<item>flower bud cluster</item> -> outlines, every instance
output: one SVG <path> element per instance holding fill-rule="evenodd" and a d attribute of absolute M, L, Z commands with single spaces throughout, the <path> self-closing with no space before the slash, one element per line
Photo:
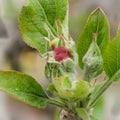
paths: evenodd
<path fill-rule="evenodd" d="M 66 35 L 61 34 L 62 28 L 62 26 L 59 26 L 58 25 L 59 35 L 58 37 L 54 37 L 50 32 L 50 35 L 48 36 L 53 36 L 49 38 L 55 38 L 51 40 L 48 41 L 50 41 L 49 45 L 50 49 L 48 52 L 43 55 L 43 57 L 47 60 L 45 68 L 45 75 L 48 81 L 49 80 L 53 84 L 56 90 L 59 97 L 64 99 L 71 100 L 77 100 L 81 98 L 81 99 L 85 97 L 89 94 L 90 90 L 90 87 L 88 82 L 83 80 L 78 80 L 76 76 L 76 73 L 75 68 L 78 63 L 78 60 L 76 51 L 75 44 L 71 37 L 69 36 L 66 37 Z M 60 23 L 58 24 L 60 25 Z"/>
<path fill-rule="evenodd" d="M 62 35 L 62 38 L 61 36 L 58 38 L 53 39 L 50 44 L 51 50 L 52 51 L 48 51 L 45 55 L 44 53 L 44 58 L 48 59 L 47 60 L 47 62 L 45 68 L 45 75 L 47 79 L 51 82 L 53 82 L 55 78 L 57 78 L 65 74 L 73 73 L 74 72 L 75 74 L 75 66 L 77 62 L 76 63 L 77 59 L 77 54 L 75 50 L 75 44 L 74 42 L 70 37 L 66 38 Z"/>

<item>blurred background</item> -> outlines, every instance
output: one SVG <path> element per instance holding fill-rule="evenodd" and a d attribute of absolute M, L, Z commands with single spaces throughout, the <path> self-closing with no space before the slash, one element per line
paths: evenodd
<path fill-rule="evenodd" d="M 28 46 L 23 42 L 18 26 L 18 17 L 22 6 L 26 4 L 27 4 L 28 0 L 0 0 L 0 70 L 14 70 L 21 71 L 23 72 L 31 75 L 38 80 L 45 89 L 48 84 L 44 76 L 43 70 L 45 63 L 40 57 L 36 50 L 33 49 Z M 110 23 L 111 31 L 111 39 L 115 36 L 118 25 L 120 21 L 120 0 L 69 0 L 70 6 L 69 21 L 70 33 L 74 40 L 76 41 L 85 23 L 90 12 L 93 10 L 97 7 L 101 7 L 105 12 L 107 16 Z M 33 107 L 31 107 L 19 101 L 15 100 L 9 96 L 1 92 L 0 93 L 0 120 L 54 120 L 54 114 L 55 108 L 51 106 L 49 106 L 44 110 L 39 110 Z M 104 120 L 120 120 L 120 96 L 119 92 L 120 90 L 120 84 L 118 83 L 114 83 L 105 94 L 105 113 Z"/>

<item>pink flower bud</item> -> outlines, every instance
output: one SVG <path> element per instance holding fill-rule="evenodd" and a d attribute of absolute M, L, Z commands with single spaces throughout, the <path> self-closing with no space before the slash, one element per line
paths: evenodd
<path fill-rule="evenodd" d="M 70 53 L 69 49 L 63 46 L 61 47 L 56 48 L 54 49 L 55 57 L 56 62 L 57 61 L 61 61 L 68 58 L 71 58 L 72 56 Z"/>

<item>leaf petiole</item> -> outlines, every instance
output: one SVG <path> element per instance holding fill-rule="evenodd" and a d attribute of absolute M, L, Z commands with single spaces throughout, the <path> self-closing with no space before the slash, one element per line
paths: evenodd
<path fill-rule="evenodd" d="M 52 98 L 49 98 L 48 101 L 48 103 L 58 106 L 58 107 L 67 109 L 67 108 L 63 102 L 62 104 L 62 102 Z"/>

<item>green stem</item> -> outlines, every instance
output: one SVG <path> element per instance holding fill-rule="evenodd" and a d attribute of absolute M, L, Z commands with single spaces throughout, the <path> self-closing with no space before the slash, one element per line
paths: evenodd
<path fill-rule="evenodd" d="M 120 76 L 120 70 L 116 72 L 110 79 L 106 81 L 104 85 L 100 87 L 98 91 L 96 93 L 91 99 L 91 102 L 90 100 L 87 106 L 88 107 L 93 107 L 97 101 L 106 90 L 107 88 L 108 90 L 108 88 L 113 82 L 118 80 Z"/>
<path fill-rule="evenodd" d="M 109 81 L 107 82 L 101 87 L 100 88 L 94 97 L 95 98 L 91 100 L 93 101 L 90 101 L 90 104 L 89 102 L 88 106 L 93 107 L 98 100 L 101 96 L 112 83 L 112 82 Z"/>
<path fill-rule="evenodd" d="M 55 99 L 51 98 L 48 100 L 48 103 L 55 105 L 58 107 L 62 108 L 66 108 L 66 106 L 64 105 L 65 104 Z"/>

